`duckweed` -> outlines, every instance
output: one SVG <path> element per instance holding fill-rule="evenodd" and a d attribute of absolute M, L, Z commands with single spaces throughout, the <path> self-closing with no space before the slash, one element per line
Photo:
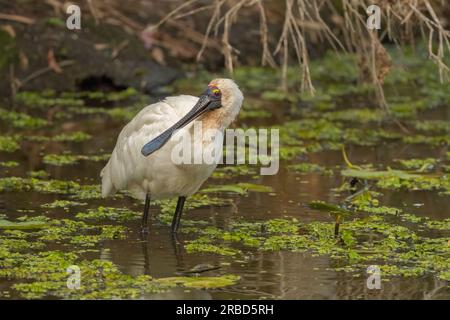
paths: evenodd
<path fill-rule="evenodd" d="M 392 189 L 396 190 L 403 188 L 410 190 L 443 190 L 444 195 L 445 194 L 450 192 L 450 181 L 446 175 L 431 175 L 412 173 L 400 170 L 390 170 L 382 171 L 349 169 L 341 170 L 341 175 L 347 177 L 371 180 L 376 180 L 376 184 L 379 188 Z"/>
<path fill-rule="evenodd" d="M 296 172 L 303 173 L 313 172 L 328 175 L 332 175 L 333 171 L 322 166 L 316 164 L 310 163 L 299 163 L 301 164 L 289 165 L 288 168 Z"/>
<path fill-rule="evenodd" d="M 139 212 L 132 211 L 126 208 L 99 207 L 95 209 L 89 209 L 85 212 L 80 212 L 75 215 L 76 218 L 83 220 L 104 220 L 106 219 L 118 221 L 126 221 L 136 219 L 143 215 Z"/>
<path fill-rule="evenodd" d="M 110 156 L 109 154 L 99 155 L 75 155 L 67 153 L 62 155 L 54 154 L 48 154 L 43 157 L 43 163 L 56 166 L 71 165 L 76 164 L 79 160 L 86 161 L 92 161 L 96 162 L 101 161 L 107 161 Z"/>
<path fill-rule="evenodd" d="M 19 166 L 19 163 L 15 161 L 7 161 L 5 162 L 0 162 L 0 167 L 11 168 Z"/>
<path fill-rule="evenodd" d="M 162 278 L 155 280 L 159 283 L 164 284 L 171 284 L 182 285 L 183 287 L 203 289 L 212 288 L 219 288 L 234 285 L 239 281 L 240 277 L 236 275 L 222 275 L 224 276 L 210 277 L 174 277 Z"/>
<path fill-rule="evenodd" d="M 66 98 L 59 98 L 55 97 L 55 91 L 48 91 L 43 93 L 27 91 L 23 91 L 18 93 L 15 97 L 17 102 L 30 107 L 36 108 L 38 107 L 45 108 L 53 106 L 80 106 L 84 105 L 84 101 L 80 99 Z"/>
<path fill-rule="evenodd" d="M 81 202 L 72 201 L 68 200 L 55 200 L 54 202 L 41 205 L 42 208 L 51 208 L 49 209 L 61 208 L 68 209 L 69 207 L 76 206 L 83 206 L 87 205 L 87 203 Z"/>
<path fill-rule="evenodd" d="M 92 137 L 91 135 L 81 131 L 74 131 L 76 132 L 66 133 L 62 133 L 57 135 L 52 138 L 53 141 L 62 142 L 82 142 L 91 139 Z"/>
<path fill-rule="evenodd" d="M 235 165 L 233 166 L 226 166 L 218 168 L 214 171 L 212 177 L 215 178 L 226 178 L 226 179 L 239 176 L 254 175 L 257 173 L 256 169 L 245 165 Z"/>
<path fill-rule="evenodd" d="M 440 120 L 422 120 L 420 121 L 415 121 L 413 124 L 416 129 L 422 131 L 435 133 L 433 132 L 450 132 L 450 121 Z"/>
<path fill-rule="evenodd" d="M 396 160 L 406 169 L 414 169 L 420 172 L 428 171 L 432 171 L 436 166 L 438 162 L 438 160 L 433 158 L 427 158 L 423 159 L 402 159 Z"/>
<path fill-rule="evenodd" d="M 0 119 L 6 123 L 11 124 L 13 127 L 23 129 L 35 129 L 43 127 L 49 123 L 44 119 L 36 118 L 24 113 L 21 113 L 12 111 L 8 111 L 0 108 Z"/>
<path fill-rule="evenodd" d="M 2 219 L 0 219 L 0 229 L 16 230 L 37 229 L 47 228 L 49 225 L 45 222 L 34 221 L 14 222 Z"/>
<path fill-rule="evenodd" d="M 59 251 L 43 251 L 36 254 L 13 254 L 15 259 L 0 260 L 0 277 L 6 277 L 26 280 L 26 282 L 17 283 L 12 286 L 23 298 L 32 299 L 50 297 L 55 297 L 69 299 L 136 299 L 147 293 L 156 293 L 167 290 L 176 284 L 168 282 L 159 282 L 146 275 L 134 277 L 123 273 L 111 262 L 103 260 L 83 260 L 76 252 L 67 253 Z M 66 271 L 69 266 L 79 266 L 82 277 L 79 289 L 75 290 L 68 288 L 67 281 L 70 274 Z"/>
<path fill-rule="evenodd" d="M 20 148 L 18 143 L 17 141 L 17 137 L 11 136 L 4 136 L 0 135 L 0 151 L 7 152 L 13 152 L 19 149 Z"/>
<path fill-rule="evenodd" d="M 429 65 L 419 66 L 416 74 L 406 73 L 398 68 L 386 78 L 386 90 L 395 83 L 395 92 L 401 92 L 403 84 L 413 83 L 416 89 L 412 97 L 388 95 L 389 109 L 412 133 L 403 133 L 395 127 L 391 116 L 380 109 L 370 108 L 374 92 L 371 86 L 354 86 L 357 76 L 353 56 L 344 56 L 342 60 L 327 56 L 319 63 L 312 63 L 311 72 L 318 81 L 315 96 L 293 92 L 287 93 L 275 89 L 279 82 L 277 72 L 262 68 L 236 68 L 236 79 L 246 91 L 272 101 L 282 101 L 295 117 L 273 128 L 280 129 L 280 158 L 289 170 L 301 173 L 331 174 L 332 170 L 318 164 L 301 162 L 311 154 L 340 149 L 343 145 L 363 151 L 391 144 L 400 145 L 420 144 L 432 153 L 421 159 L 400 159 L 394 163 L 395 169 L 383 168 L 381 164 L 355 166 L 341 171 L 336 170 L 333 178 L 346 180 L 329 199 L 343 198 L 335 203 L 312 201 L 308 208 L 298 207 L 299 211 L 313 209 L 333 216 L 320 215 L 320 222 L 286 217 L 259 221 L 250 221 L 230 215 L 223 224 L 213 215 L 207 220 L 182 219 L 180 232 L 188 239 L 181 243 L 187 253 L 203 256 L 219 255 L 222 267 L 241 262 L 258 252 L 292 251 L 327 257 L 335 270 L 362 277 L 370 263 L 380 265 L 384 280 L 400 277 L 432 276 L 450 282 L 448 233 L 450 229 L 449 219 L 439 221 L 408 213 L 403 209 L 381 203 L 381 192 L 389 190 L 389 196 L 401 189 L 427 191 L 433 195 L 450 193 L 446 163 L 450 155 L 445 149 L 449 142 L 449 123 L 445 120 L 416 120 L 412 118 L 421 112 L 449 104 L 449 96 L 431 75 Z M 0 278 L 14 281 L 8 292 L 0 292 L 2 297 L 12 294 L 31 299 L 47 297 L 70 299 L 118 299 L 139 298 L 166 290 L 178 285 L 188 288 L 219 288 L 237 283 L 239 276 L 152 278 L 146 275 L 134 276 L 124 274 L 112 261 L 86 259 L 93 253 L 97 256 L 107 250 L 104 242 L 126 239 L 129 234 L 126 222 L 140 218 L 142 213 L 122 207 L 99 206 L 95 200 L 100 198 L 100 185 L 52 179 L 46 171 L 33 171 L 22 177 L 1 176 L 0 193 L 13 193 L 30 191 L 54 195 L 65 199 L 42 204 L 42 208 L 16 210 L 22 217 L 15 219 L 0 214 Z M 58 122 L 49 135 L 10 134 L 2 132 L 0 136 L 0 152 L 13 152 L 30 143 L 57 153 L 60 143 L 88 141 L 93 136 L 83 131 L 60 132 L 58 121 L 105 117 L 116 122 L 124 122 L 132 118 L 148 100 L 133 89 L 115 93 L 93 92 L 57 93 L 53 91 L 19 93 L 15 101 L 27 107 L 13 112 L 0 108 L 0 120 L 17 130 L 42 128 L 49 125 L 42 115 L 46 108 L 64 106 L 64 112 L 57 111 L 52 121 Z M 230 205 L 235 200 L 252 192 L 268 192 L 279 191 L 257 183 L 256 170 L 250 166 L 224 166 L 217 169 L 212 177 L 219 179 L 233 179 L 231 184 L 209 185 L 187 200 L 185 210 L 188 216 L 190 210 Z M 70 153 L 57 154 L 45 153 L 42 162 L 52 165 L 68 165 L 83 161 L 106 161 L 109 155 L 79 155 L 80 147 L 67 144 Z M 170 226 L 177 199 L 156 201 L 159 223 Z M 270 117 L 272 113 L 255 102 L 241 111 L 241 120 L 252 120 Z M 67 289 L 67 266 L 78 265 L 83 275 L 80 290 Z M 179 80 L 175 85 L 181 93 L 193 88 L 192 80 Z M 293 89 L 298 85 L 296 71 L 288 67 L 288 86 Z M 336 216 L 345 217 L 338 237 L 333 233 Z M 113 108 L 93 107 L 100 102 L 120 102 L 123 106 L 115 104 Z M 350 99 L 357 101 L 350 108 L 342 109 L 341 105 Z M 51 168 L 50 172 L 58 177 L 66 168 Z M 50 219 L 64 210 L 64 215 L 75 219 Z M 0 162 L 0 167 L 14 167 L 15 161 Z M 204 79 L 194 84 L 207 82 L 210 74 L 199 72 Z M 358 187 L 364 185 L 362 192 L 350 184 L 355 179 Z M 435 158 L 438 150 L 447 159 Z M 124 103 L 128 100 L 138 101 L 134 104 Z M 247 177 L 252 183 L 243 183 Z M 117 198 L 128 195 L 122 192 Z M 62 251 L 50 251 L 56 247 Z"/>
<path fill-rule="evenodd" d="M 202 193 L 236 193 L 242 195 L 246 195 L 249 191 L 254 192 L 271 192 L 274 190 L 268 186 L 260 185 L 249 183 L 237 183 L 239 184 L 219 185 L 215 186 L 211 186 L 201 190 Z"/>
<path fill-rule="evenodd" d="M 43 180 L 41 177 L 37 178 L 33 177 L 29 178 L 15 177 L 5 177 L 0 179 L 0 192 L 10 192 L 33 191 L 44 193 L 69 195 L 73 198 L 81 200 L 101 198 L 100 185 L 81 185 L 74 181 L 52 180 Z"/>
<path fill-rule="evenodd" d="M 228 205 L 231 203 L 226 199 L 214 197 L 204 194 L 195 194 L 187 200 L 184 207 L 184 211 L 186 212 L 189 210 L 195 209 L 208 206 L 223 206 Z M 159 200 L 154 202 L 160 206 L 161 211 L 158 217 L 159 221 L 166 225 L 170 225 L 172 221 L 173 215 L 176 207 L 177 199 L 168 199 L 164 200 Z M 201 220 L 196 220 L 182 219 L 182 226 L 188 226 L 205 225 L 209 222 Z"/>

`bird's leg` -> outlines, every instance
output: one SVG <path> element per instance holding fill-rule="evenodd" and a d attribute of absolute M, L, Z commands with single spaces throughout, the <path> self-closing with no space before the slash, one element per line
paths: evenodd
<path fill-rule="evenodd" d="M 144 210 L 141 227 L 143 232 L 147 232 L 148 231 L 147 228 L 149 211 L 150 205 L 150 195 L 148 194 L 146 194 Z"/>
<path fill-rule="evenodd" d="M 180 196 L 178 199 L 178 200 L 174 216 L 172 222 L 172 233 L 176 233 L 178 229 L 182 212 L 183 208 L 186 198 L 185 196 Z"/>
<path fill-rule="evenodd" d="M 148 233 L 141 233 L 141 238 L 142 248 L 144 259 L 144 274 L 146 275 L 150 275 L 150 262 L 148 244 Z"/>

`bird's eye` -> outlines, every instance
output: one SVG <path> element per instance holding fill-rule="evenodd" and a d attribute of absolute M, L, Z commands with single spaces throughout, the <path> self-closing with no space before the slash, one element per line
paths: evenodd
<path fill-rule="evenodd" d="M 215 97 L 216 95 L 216 97 L 220 96 L 220 90 L 218 89 L 213 89 L 212 91 Z"/>

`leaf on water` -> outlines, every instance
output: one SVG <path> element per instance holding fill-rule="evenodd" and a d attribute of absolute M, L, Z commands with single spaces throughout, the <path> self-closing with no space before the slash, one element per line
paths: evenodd
<path fill-rule="evenodd" d="M 311 201 L 308 206 L 312 209 L 313 209 L 329 213 L 333 215 L 340 215 L 347 216 L 351 214 L 352 214 L 352 212 L 343 208 L 339 207 L 338 205 L 327 203 L 323 201 Z"/>
<path fill-rule="evenodd" d="M 196 265 L 192 268 L 186 271 L 182 271 L 181 274 L 186 274 L 184 275 L 199 273 L 215 270 L 220 269 L 220 266 L 208 264 L 209 263 L 204 263 L 206 264 L 200 264 Z"/>
<path fill-rule="evenodd" d="M 248 191 L 259 192 L 272 192 L 273 190 L 272 188 L 268 186 L 255 184 L 249 183 L 238 183 L 237 185 L 242 188 L 243 188 Z"/>
<path fill-rule="evenodd" d="M 375 180 L 386 178 L 395 177 L 402 179 L 409 180 L 419 178 L 421 177 L 421 175 L 410 173 L 400 170 L 373 171 L 367 170 L 347 169 L 341 170 L 341 175 L 347 177 L 358 178 L 362 179 Z"/>
<path fill-rule="evenodd" d="M 239 184 L 219 185 L 214 185 L 209 187 L 202 190 L 203 193 L 208 193 L 223 192 L 236 193 L 242 195 L 246 195 L 248 191 L 257 192 L 272 192 L 273 190 L 272 188 L 268 186 L 260 185 L 249 183 L 237 183 Z"/>
<path fill-rule="evenodd" d="M 2 219 L 0 219 L 0 229 L 5 229 L 10 230 L 17 229 L 15 230 L 34 229 L 39 229 L 46 228 L 50 225 L 49 224 L 45 222 L 35 221 L 13 222 L 8 220 Z"/>
<path fill-rule="evenodd" d="M 185 287 L 202 289 L 203 288 L 218 288 L 233 285 L 239 281 L 240 277 L 236 275 L 225 275 L 217 277 L 185 277 L 181 276 L 179 277 L 175 277 L 161 278 L 156 280 L 157 282 L 165 285 L 172 284 L 177 285 L 181 285 Z"/>

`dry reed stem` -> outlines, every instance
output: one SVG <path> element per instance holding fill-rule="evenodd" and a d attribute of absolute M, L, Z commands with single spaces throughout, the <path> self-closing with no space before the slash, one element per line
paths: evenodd
<path fill-rule="evenodd" d="M 388 55 L 381 43 L 386 36 L 399 47 L 407 41 L 414 45 L 414 33 L 419 30 L 422 37 L 428 44 L 428 56 L 437 65 L 441 82 L 448 81 L 450 71 L 443 58 L 450 52 L 450 31 L 446 30 L 438 11 L 443 9 L 447 1 L 413 0 L 381 0 L 377 2 L 381 9 L 383 31 L 379 33 L 366 29 L 366 9 L 372 2 L 364 0 L 344 0 L 337 2 L 321 0 L 284 0 L 276 3 L 285 7 L 281 35 L 277 23 L 268 20 L 268 13 L 271 8 L 267 0 L 184 0 L 172 1 L 177 5 L 157 22 L 146 27 L 123 14 L 119 9 L 121 4 L 116 0 L 86 0 L 88 9 L 95 20 L 123 26 L 128 31 L 141 32 L 148 29 L 153 30 L 167 26 L 190 31 L 185 33 L 190 40 L 200 46 L 196 56 L 197 61 L 204 57 L 207 50 L 211 48 L 220 50 L 224 58 L 224 66 L 232 74 L 240 53 L 238 46 L 231 39 L 233 26 L 239 23 L 239 16 L 250 17 L 253 13 L 259 17 L 259 38 L 261 46 L 261 65 L 281 69 L 281 87 L 287 91 L 287 72 L 291 53 L 295 55 L 299 69 L 300 90 L 314 92 L 309 65 L 309 47 L 319 42 L 326 43 L 337 52 L 355 52 L 360 58 L 360 72 L 376 89 L 377 97 L 380 105 L 387 108 L 387 104 L 383 92 L 383 79 L 389 70 Z M 205 30 L 194 30 L 186 24 L 178 23 L 195 15 L 209 15 L 209 21 Z M 46 0 L 54 7 L 65 2 L 62 0 Z M 220 44 L 212 41 L 213 37 L 220 39 Z"/>

